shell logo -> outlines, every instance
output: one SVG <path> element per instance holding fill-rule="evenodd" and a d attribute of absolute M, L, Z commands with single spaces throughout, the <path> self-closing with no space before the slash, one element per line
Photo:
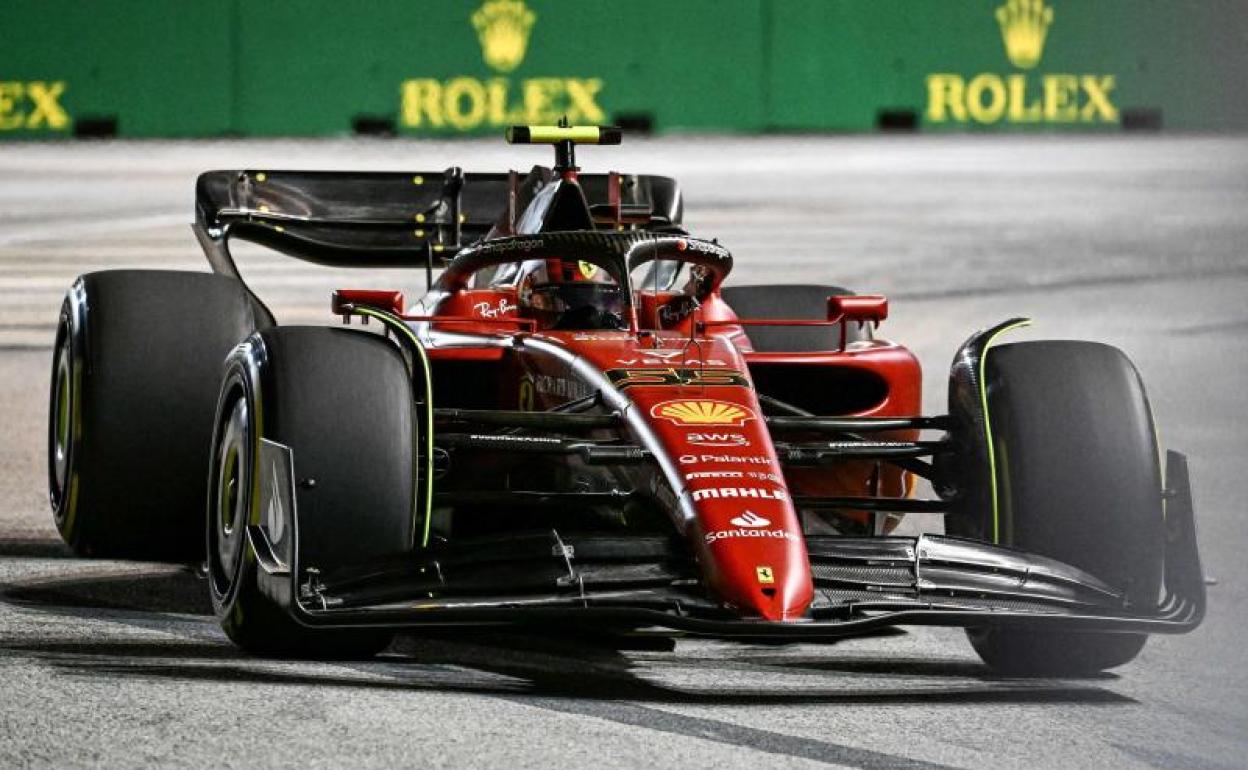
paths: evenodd
<path fill-rule="evenodd" d="M 682 426 L 740 426 L 755 416 L 750 408 L 724 401 L 704 399 L 700 400 L 676 400 L 659 403 L 651 409 L 651 415 L 656 418 L 663 418 Z"/>

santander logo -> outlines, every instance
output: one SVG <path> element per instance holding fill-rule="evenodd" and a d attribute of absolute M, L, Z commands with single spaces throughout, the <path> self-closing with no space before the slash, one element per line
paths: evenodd
<path fill-rule="evenodd" d="M 747 510 L 741 515 L 730 520 L 731 524 L 738 527 L 755 528 L 768 526 L 771 522 L 767 519 L 759 515 Z"/>

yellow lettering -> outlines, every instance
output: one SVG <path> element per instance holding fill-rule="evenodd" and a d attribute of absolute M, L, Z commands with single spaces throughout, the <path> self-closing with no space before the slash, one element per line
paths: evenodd
<path fill-rule="evenodd" d="M 1050 74 L 1044 76 L 1043 82 L 1044 100 L 1044 115 L 1046 120 L 1056 122 L 1072 122 L 1078 118 L 1077 104 L 1078 80 L 1074 75 L 1064 74 Z"/>
<path fill-rule="evenodd" d="M 507 121 L 507 111 L 508 81 L 503 78 L 492 78 L 486 84 L 488 121 L 493 126 L 505 125 Z"/>
<path fill-rule="evenodd" d="M 454 127 L 461 130 L 468 130 L 480 124 L 485 118 L 487 106 L 487 95 L 484 86 L 473 78 L 461 77 L 450 80 L 446 85 L 444 92 L 444 107 L 446 120 Z"/>
<path fill-rule="evenodd" d="M 17 102 L 22 99 L 25 91 L 23 83 L 19 82 L 0 82 L 0 130 L 12 130 L 22 127 L 25 118 L 24 114 L 17 110 Z"/>
<path fill-rule="evenodd" d="M 962 78 L 955 74 L 932 74 L 927 76 L 928 98 L 927 119 L 933 123 L 946 122 L 947 114 L 951 114 L 954 120 L 965 122 L 967 118 L 963 97 L 965 84 Z"/>
<path fill-rule="evenodd" d="M 977 76 L 970 81 L 967 88 L 966 105 L 971 117 L 979 123 L 994 123 L 1000 120 L 1007 106 L 1007 98 L 1005 85 L 997 75 L 985 73 Z M 986 92 L 991 99 L 985 104 L 984 97 Z"/>
<path fill-rule="evenodd" d="M 1028 106 L 1027 101 L 1027 80 L 1024 74 L 1014 74 L 1009 76 L 1008 82 L 1009 90 L 1009 121 L 1017 123 L 1030 123 L 1039 121 L 1042 117 L 1042 106 L 1039 100 L 1034 101 Z"/>
<path fill-rule="evenodd" d="M 34 108 L 29 115 L 26 125 L 28 129 L 36 128 L 46 123 L 49 129 L 57 130 L 66 128 L 70 124 L 70 119 L 59 102 L 59 98 L 66 88 L 66 82 L 54 82 L 50 84 L 36 81 L 28 84 L 28 95 L 33 104 Z"/>
<path fill-rule="evenodd" d="M 568 79 L 565 84 L 567 95 L 569 99 L 569 119 L 574 123 L 582 122 L 590 124 L 601 124 L 607 122 L 606 115 L 596 102 L 595 97 L 602 87 L 602 80 L 597 78 L 582 80 Z"/>
<path fill-rule="evenodd" d="M 438 81 L 431 79 L 414 79 L 403 82 L 402 87 L 401 112 L 403 126 L 418 127 L 425 125 L 425 118 L 429 119 L 427 124 L 432 127 L 442 127 L 444 123 L 442 112 L 441 85 Z"/>
<path fill-rule="evenodd" d="M 1109 92 L 1113 90 L 1116 85 L 1116 78 L 1112 75 L 1101 76 L 1085 75 L 1081 78 L 1082 88 L 1087 97 L 1087 101 L 1081 111 L 1080 118 L 1087 123 L 1099 119 L 1105 122 L 1117 122 L 1119 118 L 1118 110 L 1112 103 L 1109 97 Z"/>

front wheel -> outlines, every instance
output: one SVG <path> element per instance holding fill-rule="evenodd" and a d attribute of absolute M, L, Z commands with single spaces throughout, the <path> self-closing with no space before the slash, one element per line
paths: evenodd
<path fill-rule="evenodd" d="M 219 398 L 211 464 L 207 532 L 209 586 L 219 622 L 230 639 L 249 653 L 277 657 L 369 657 L 387 647 L 393 634 L 386 631 L 322 629 L 303 625 L 267 591 L 251 537 L 264 519 L 265 501 L 259 499 L 260 443 L 267 440 L 289 449 L 293 462 L 300 569 L 314 567 L 322 573 L 404 554 L 414 547 L 413 499 L 416 428 L 408 373 L 397 347 L 383 338 L 363 332 L 319 327 L 281 327 L 254 334 L 229 357 Z"/>
<path fill-rule="evenodd" d="M 1042 341 L 1004 345 L 988 350 L 984 369 L 989 432 L 995 471 L 996 507 L 975 523 L 950 519 L 950 533 L 980 537 L 1056 559 L 1086 571 L 1125 593 L 1129 609 L 1148 611 L 1156 606 L 1161 583 L 1164 548 L 1164 515 L 1160 462 L 1150 407 L 1139 374 L 1121 350 L 1102 344 L 1072 341 Z M 1147 636 L 1127 633 L 1041 632 L 1003 628 L 970 629 L 970 640 L 981 658 L 993 668 L 1011 674 L 1052 675 L 1088 674 L 1130 662 L 1141 651 Z"/>

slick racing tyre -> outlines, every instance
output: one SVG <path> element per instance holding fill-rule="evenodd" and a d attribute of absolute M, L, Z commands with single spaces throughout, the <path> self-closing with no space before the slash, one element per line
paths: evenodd
<path fill-rule="evenodd" d="M 398 349 L 385 338 L 359 331 L 317 327 L 278 327 L 255 334 L 229 356 L 219 395 L 209 478 L 212 488 L 206 521 L 210 593 L 219 621 L 229 638 L 248 653 L 270 657 L 348 658 L 372 656 L 387 646 L 393 634 L 371 630 L 316 629 L 301 624 L 265 588 L 249 528 L 260 525 L 265 501 L 258 500 L 261 440 L 288 446 L 293 463 L 298 565 L 327 574 L 342 566 L 364 564 L 410 552 L 414 539 L 413 505 L 416 428 L 408 372 Z"/>
<path fill-rule="evenodd" d="M 199 561 L 203 555 L 202 520 L 207 488 L 206 476 L 220 368 L 229 350 L 258 327 L 256 309 L 240 281 L 208 273 L 120 270 L 85 274 L 76 281 L 63 303 L 55 341 L 50 393 L 48 444 L 49 497 L 58 531 L 78 555 L 180 561 Z"/>
<path fill-rule="evenodd" d="M 827 316 L 827 297 L 835 295 L 853 295 L 852 291 L 834 286 L 790 285 L 749 285 L 745 286 L 726 286 L 721 289 L 721 296 L 740 319 L 784 319 L 825 320 Z M 760 352 L 801 352 L 835 350 L 839 347 L 842 323 L 834 326 L 824 327 L 777 327 L 751 326 L 745 330 L 754 350 Z M 850 322 L 846 331 L 846 342 L 871 339 L 870 326 Z"/>
<path fill-rule="evenodd" d="M 1000 516 L 995 528 L 1000 542 L 1071 564 L 1124 591 L 1131 607 L 1147 611 L 1155 607 L 1161 585 L 1164 549 L 1162 488 L 1159 455 L 1149 403 L 1136 369 L 1122 352 L 1104 344 L 1070 341 L 1045 341 L 1002 345 L 989 350 L 985 364 L 988 412 L 995 459 Z M 1137 656 L 1147 637 L 1141 634 L 1052 632 L 995 628 L 968 630 L 972 644 L 986 664 L 1004 673 L 1038 675 L 1083 675 L 1124 664 Z M 993 521 L 983 521 L 979 527 L 990 539 L 994 530 Z"/>

